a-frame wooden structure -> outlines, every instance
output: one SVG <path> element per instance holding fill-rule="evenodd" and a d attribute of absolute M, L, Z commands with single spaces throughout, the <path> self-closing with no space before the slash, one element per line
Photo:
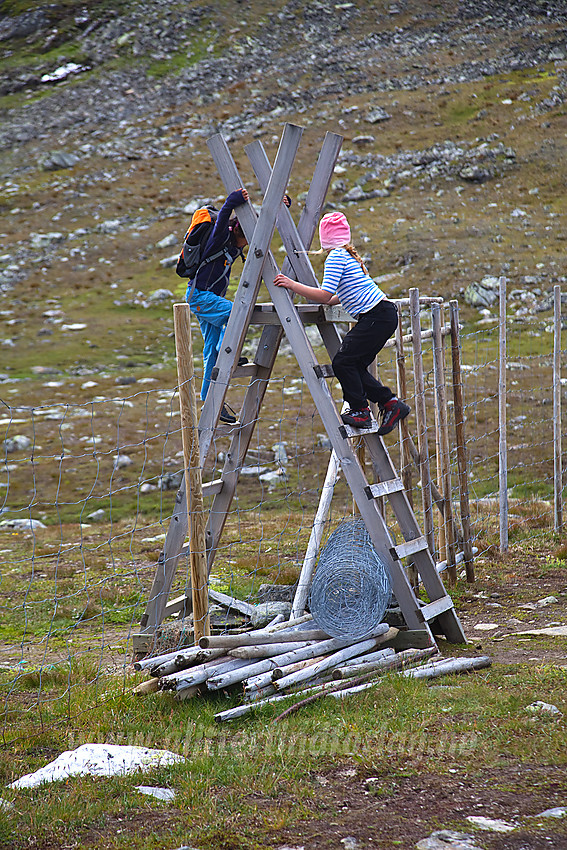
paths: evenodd
<path fill-rule="evenodd" d="M 343 424 L 326 382 L 333 375 L 330 366 L 318 363 L 305 331 L 306 322 L 314 322 L 331 359 L 342 342 L 335 324 L 326 318 L 325 308 L 314 304 L 294 305 L 290 292 L 272 283 L 279 270 L 269 247 L 276 226 L 288 253 L 282 271 L 312 286 L 318 285 L 306 252 L 313 239 L 343 138 L 329 132 L 324 141 L 304 207 L 297 228 L 288 209 L 282 203 L 303 129 L 286 123 L 272 170 L 260 141 L 247 146 L 246 151 L 265 197 L 259 215 L 249 203 L 238 208 L 238 216 L 250 246 L 199 423 L 201 468 L 205 464 L 215 433 L 219 433 L 219 417 L 231 378 L 250 376 L 237 426 L 231 426 L 232 439 L 220 478 L 203 486 L 204 494 L 213 497 L 206 532 L 208 567 L 210 573 L 243 464 L 261 408 L 281 340 L 285 334 L 293 350 L 341 468 L 376 549 L 390 571 L 394 593 L 408 628 L 431 633 L 430 623 L 436 620 L 436 631 L 454 644 L 467 641 L 450 596 L 446 591 L 425 538 L 420 529 L 403 486 L 383 442 L 374 430 L 358 431 Z M 185 483 L 181 484 L 141 626 L 147 644 L 166 615 L 191 608 L 190 595 L 170 603 L 168 599 L 179 558 L 188 551 L 184 547 L 188 529 Z M 222 135 L 215 135 L 207 142 L 228 194 L 244 184 Z M 237 366 L 249 324 L 264 325 L 253 363 Z M 388 499 L 405 542 L 395 545 L 376 500 Z M 368 483 L 352 439 L 362 439 L 380 483 Z M 417 599 L 402 561 L 410 557 L 429 600 L 425 605 Z M 256 305 L 262 278 L 273 302 L 269 305 Z"/>

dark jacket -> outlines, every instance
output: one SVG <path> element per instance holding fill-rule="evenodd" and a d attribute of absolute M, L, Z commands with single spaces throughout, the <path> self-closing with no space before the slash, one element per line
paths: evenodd
<path fill-rule="evenodd" d="M 220 211 L 203 253 L 202 260 L 224 248 L 226 253 L 210 263 L 206 264 L 199 269 L 196 276 L 196 290 L 208 290 L 220 296 L 224 296 L 228 287 L 232 262 L 243 252 L 235 245 L 234 238 L 229 228 L 229 220 L 233 210 L 244 203 L 241 191 L 237 190 L 229 194 Z"/>

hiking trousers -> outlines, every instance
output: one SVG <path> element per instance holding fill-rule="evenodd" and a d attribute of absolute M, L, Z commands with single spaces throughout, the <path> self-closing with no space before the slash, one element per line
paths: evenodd
<path fill-rule="evenodd" d="M 195 288 L 189 302 L 190 309 L 197 317 L 204 342 L 203 351 L 203 377 L 201 389 L 201 400 L 205 400 L 210 384 L 212 371 L 216 361 L 230 313 L 233 305 L 231 301 L 222 296 L 206 291 L 199 290 Z"/>
<path fill-rule="evenodd" d="M 358 411 L 367 407 L 369 401 L 378 404 L 381 409 L 385 403 L 396 396 L 391 389 L 383 384 L 368 372 L 368 368 L 387 341 L 394 333 L 398 324 L 398 314 L 396 305 L 388 300 L 383 300 L 368 312 L 359 315 L 357 323 L 345 336 L 340 347 L 332 361 L 333 371 L 340 383 L 345 400 L 352 410 Z"/>

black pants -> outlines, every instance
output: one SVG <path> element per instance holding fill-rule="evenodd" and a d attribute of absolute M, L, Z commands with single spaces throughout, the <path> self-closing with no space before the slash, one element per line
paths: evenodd
<path fill-rule="evenodd" d="M 369 401 L 377 403 L 382 408 L 395 394 L 387 387 L 383 385 L 368 372 L 368 367 L 374 360 L 387 341 L 394 333 L 398 324 L 398 313 L 395 304 L 389 301 L 382 301 L 368 312 L 360 315 L 356 325 L 346 334 L 338 351 L 332 361 L 333 370 L 342 387 L 344 399 L 353 410 L 359 410 L 366 407 Z"/>

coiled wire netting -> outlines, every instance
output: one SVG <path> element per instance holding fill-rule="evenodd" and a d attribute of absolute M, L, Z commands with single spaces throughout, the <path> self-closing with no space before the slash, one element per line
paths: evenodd
<path fill-rule="evenodd" d="M 330 536 L 320 555 L 310 591 L 309 606 L 315 624 L 333 637 L 363 637 L 372 633 L 373 629 L 381 622 L 391 597 L 391 582 L 387 568 L 376 552 L 364 522 L 361 518 L 342 522 Z"/>

